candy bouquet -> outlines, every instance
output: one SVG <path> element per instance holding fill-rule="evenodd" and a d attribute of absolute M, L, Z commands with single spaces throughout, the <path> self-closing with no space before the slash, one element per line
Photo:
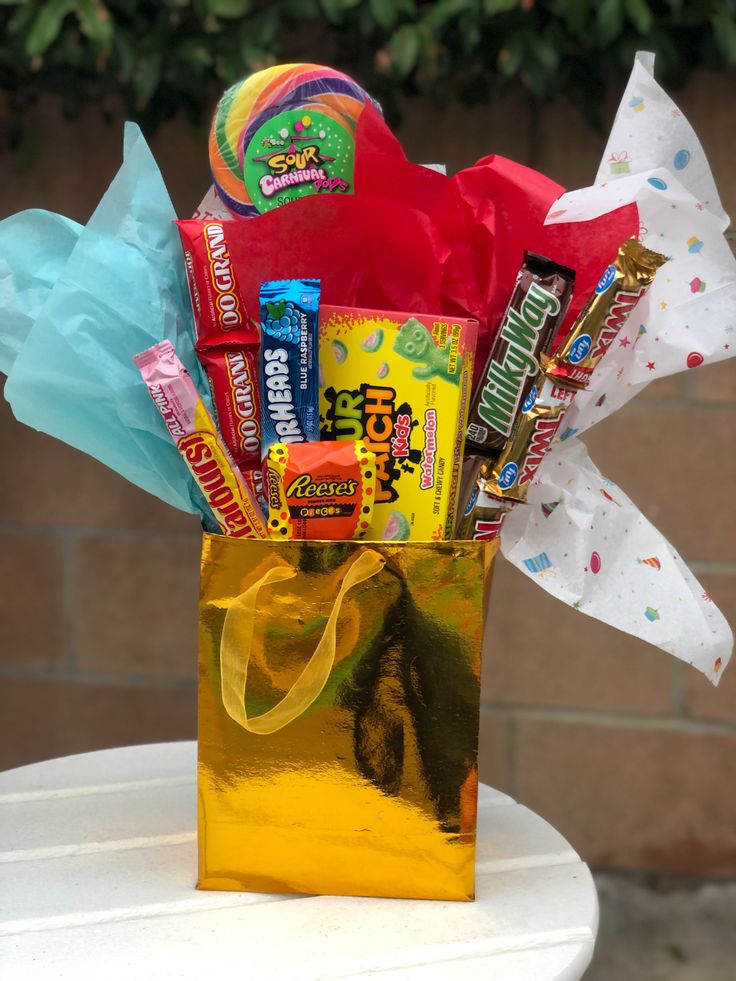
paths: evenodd
<path fill-rule="evenodd" d="M 343 73 L 315 65 L 275 66 L 225 92 L 214 117 L 209 146 L 213 183 L 193 219 L 176 221 L 159 173 L 138 129 L 126 125 L 124 164 L 86 228 L 47 212 L 25 212 L 0 223 L 3 328 L 0 365 L 9 376 L 4 392 L 18 419 L 83 449 L 163 500 L 199 516 L 204 529 L 200 599 L 199 808 L 200 887 L 464 899 L 473 898 L 480 653 L 491 563 L 496 550 L 562 600 L 693 663 L 715 683 L 732 652 L 729 627 L 674 551 L 620 490 L 598 473 L 577 436 L 656 377 L 723 358 L 736 298 L 736 265 L 722 235 L 728 223 L 695 133 L 653 79 L 651 56 L 638 56 L 594 185 L 569 193 L 542 175 L 501 157 L 487 157 L 453 177 L 409 162 L 371 97 Z"/>

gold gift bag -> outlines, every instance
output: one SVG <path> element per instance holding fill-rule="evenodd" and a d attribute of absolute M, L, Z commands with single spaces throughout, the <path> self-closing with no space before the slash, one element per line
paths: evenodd
<path fill-rule="evenodd" d="M 246 541 L 205 534 L 202 551 L 200 622 L 198 803 L 199 888 L 464 900 L 473 899 L 476 814 L 480 668 L 485 601 L 494 546 L 473 542 L 398 543 Z"/>

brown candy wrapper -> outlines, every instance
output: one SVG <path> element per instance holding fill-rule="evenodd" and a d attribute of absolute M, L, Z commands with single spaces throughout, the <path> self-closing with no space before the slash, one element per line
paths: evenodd
<path fill-rule="evenodd" d="M 574 271 L 541 256 L 527 252 L 492 351 L 470 406 L 467 433 L 467 443 L 470 449 L 486 455 L 493 455 L 500 450 L 511 434 L 520 407 L 525 401 L 538 370 L 540 355 L 548 350 L 564 317 L 571 298 L 575 279 Z"/>
<path fill-rule="evenodd" d="M 379 543 L 278 541 L 250 542 L 206 534 L 202 548 L 199 659 L 199 889 L 470 900 L 474 893 L 478 722 L 483 624 L 491 564 L 498 542 Z"/>
<path fill-rule="evenodd" d="M 500 498 L 525 503 L 528 489 L 534 479 L 539 465 L 555 439 L 564 415 L 575 395 L 575 391 L 560 385 L 540 372 L 519 415 L 513 435 L 507 442 L 500 456 L 493 466 L 490 477 L 484 484 L 485 491 Z"/>
<path fill-rule="evenodd" d="M 572 330 L 559 349 L 551 357 L 542 359 L 546 374 L 569 387 L 586 388 L 594 369 L 628 318 L 631 312 L 650 286 L 658 268 L 667 261 L 667 257 L 646 248 L 633 238 L 621 244 L 616 259 L 605 270 L 593 294 L 573 326 Z"/>

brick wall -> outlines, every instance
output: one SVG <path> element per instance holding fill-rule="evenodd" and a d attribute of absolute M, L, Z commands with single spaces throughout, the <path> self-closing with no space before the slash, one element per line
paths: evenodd
<path fill-rule="evenodd" d="M 197 520 L 167 508 L 76 451 L 16 424 L 4 402 L 0 405 L 0 431 L 6 464 L 0 473 L 0 625 L 0 768 L 106 746 L 195 736 L 195 645 L 198 538 Z M 526 802 L 558 826 L 587 860 L 599 866 L 736 875 L 736 667 L 715 691 L 700 675 L 670 657 L 560 604 L 501 560 L 496 570 L 484 668 L 481 777 Z M 736 366 L 728 363 L 660 381 L 587 436 L 592 456 L 605 474 L 618 482 L 679 549 L 732 624 L 736 625 L 733 422 L 736 418 Z M 441 113 L 414 105 L 400 134 L 414 160 L 446 160 L 451 169 L 468 164 L 491 149 L 537 167 L 568 186 L 584 186 L 593 178 L 605 138 L 585 130 L 574 110 L 559 104 L 538 115 L 523 102 L 512 100 L 487 109 Z M 85 220 L 116 170 L 120 159 L 121 125 L 103 126 L 91 112 L 80 123 L 65 124 L 47 105 L 33 123 L 44 138 L 33 169 L 19 171 L 16 158 L 0 157 L 0 214 L 43 206 Z M 727 210 L 736 213 L 736 141 L 725 93 L 735 78 L 699 76 L 678 98 L 709 153 Z M 174 123 L 152 145 L 180 214 L 190 213 L 207 181 L 205 134 Z"/>

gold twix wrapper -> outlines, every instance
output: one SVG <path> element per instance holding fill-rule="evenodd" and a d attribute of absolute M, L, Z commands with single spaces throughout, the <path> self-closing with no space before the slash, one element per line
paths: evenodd
<path fill-rule="evenodd" d="M 587 304 L 578 317 L 562 347 L 550 357 L 541 359 L 546 375 L 572 388 L 581 389 L 587 387 L 594 369 L 626 321 L 630 313 L 651 285 L 658 268 L 667 261 L 667 257 L 646 248 L 633 237 L 622 244 L 614 262 L 607 267 Z"/>
<path fill-rule="evenodd" d="M 507 498 L 501 498 L 487 492 L 486 485 L 493 472 L 492 460 L 479 456 L 466 457 L 463 467 L 463 476 L 461 490 L 461 498 L 462 508 L 454 537 L 461 540 L 491 541 L 499 537 L 503 522 L 517 502 Z"/>
<path fill-rule="evenodd" d="M 525 502 L 528 488 L 533 481 L 539 466 L 555 438 L 559 429 L 564 415 L 575 396 L 576 392 L 547 377 L 540 371 L 517 420 L 514 431 L 494 465 L 484 488 L 487 494 L 515 502 Z"/>

